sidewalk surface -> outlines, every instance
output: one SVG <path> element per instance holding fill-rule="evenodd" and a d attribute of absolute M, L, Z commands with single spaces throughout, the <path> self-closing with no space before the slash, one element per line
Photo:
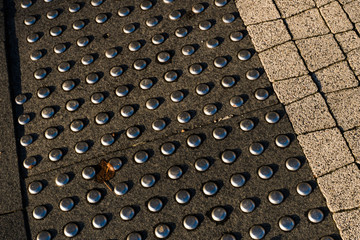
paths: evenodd
<path fill-rule="evenodd" d="M 104 1 L 13 0 L 0 7 L 0 56 L 2 60 L 0 82 L 1 132 L 3 136 L 0 140 L 0 239 L 61 239 L 72 237 L 76 239 L 273 239 L 360 239 L 359 193 L 360 181 L 360 92 L 358 76 L 360 72 L 360 0 L 208 0 L 199 2 L 174 0 Z M 103 160 L 109 162 L 101 167 Z"/>

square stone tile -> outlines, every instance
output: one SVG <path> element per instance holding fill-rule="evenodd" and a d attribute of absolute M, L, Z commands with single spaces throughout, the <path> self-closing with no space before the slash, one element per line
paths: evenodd
<path fill-rule="evenodd" d="M 273 21 L 253 25 L 248 26 L 247 30 L 249 33 L 256 50 L 256 51 L 260 52 L 273 46 L 278 45 L 291 40 L 291 38 L 282 20 L 277 20 Z"/>
<path fill-rule="evenodd" d="M 360 202 L 360 196 L 359 192 L 360 184 L 360 171 L 356 164 L 352 163 L 331 173 L 318 178 L 317 180 L 321 191 L 326 199 L 328 208 L 332 212 L 337 212 L 341 210 L 346 210 L 354 208 L 359 206 Z"/>
<path fill-rule="evenodd" d="M 333 129 L 328 129 L 310 133 L 303 135 L 298 136 L 299 142 L 306 156 L 313 173 L 317 177 L 319 177 L 346 165 L 354 162 L 354 160 L 346 144 L 345 140 L 341 134 L 338 128 L 331 128 Z"/>
<path fill-rule="evenodd" d="M 359 86 L 359 83 L 355 76 L 353 72 L 346 61 L 341 61 L 343 62 L 336 63 L 330 66 L 315 72 L 314 76 L 320 91 L 326 93 L 336 91 L 347 88 Z"/>
<path fill-rule="evenodd" d="M 288 104 L 295 101 L 317 92 L 318 88 L 309 75 L 305 75 L 300 77 L 288 79 L 287 80 L 277 81 L 273 83 L 273 88 L 280 101 L 284 104 Z"/>
<path fill-rule="evenodd" d="M 355 1 L 357 0 L 338 0 L 342 5 Z"/>
<path fill-rule="evenodd" d="M 287 18 L 286 21 L 288 25 L 290 31 L 292 35 L 294 40 L 312 37 L 314 36 L 323 35 L 330 32 L 321 16 L 318 9 L 314 8 L 291 17 Z"/>
<path fill-rule="evenodd" d="M 278 19 L 280 18 L 280 15 L 274 4 L 272 0 L 235 0 L 236 5 L 240 13 L 240 15 L 245 25 L 255 24 L 267 21 Z"/>
<path fill-rule="evenodd" d="M 273 82 L 277 80 L 280 80 L 289 78 L 296 77 L 307 74 L 308 72 L 302 60 L 294 43 L 290 41 L 283 44 L 270 49 L 263 52 L 259 53 L 259 57 L 265 69 L 270 81 Z"/>
<path fill-rule="evenodd" d="M 355 73 L 355 75 L 359 75 L 360 71 L 360 48 L 356 49 L 355 49 L 347 53 L 347 59 L 352 69 Z"/>
<path fill-rule="evenodd" d="M 349 145 L 351 151 L 355 158 L 358 163 L 360 163 L 360 128 L 357 128 L 344 132 L 344 136 Z"/>
<path fill-rule="evenodd" d="M 360 22 L 360 1 L 356 0 L 344 5 L 344 9 L 347 13 L 350 19 L 353 23 L 357 23 Z"/>
<path fill-rule="evenodd" d="M 347 211 L 343 212 L 335 213 L 333 215 L 334 220 L 337 226 L 340 231 L 340 234 L 343 240 L 359 240 L 360 238 L 359 234 L 360 230 L 360 210 L 356 208 L 356 210 Z"/>
<path fill-rule="evenodd" d="M 346 59 L 342 52 L 340 48 L 334 38 L 332 34 L 327 34 L 329 35 L 320 36 L 301 40 L 295 41 L 310 71 L 315 71 L 328 66 L 334 63 Z"/>
<path fill-rule="evenodd" d="M 275 0 L 275 2 L 281 14 L 281 16 L 286 18 L 299 13 L 301 12 L 315 7 L 315 2 L 312 0 Z"/>
<path fill-rule="evenodd" d="M 360 48 L 360 39 L 356 33 L 355 31 L 346 31 L 348 32 L 340 33 L 336 34 L 335 37 L 336 39 L 339 43 L 345 53 L 346 53 L 357 48 Z"/>
<path fill-rule="evenodd" d="M 328 104 L 339 126 L 345 131 L 360 125 L 360 87 L 357 88 L 347 89 L 327 94 L 326 96 Z"/>
<path fill-rule="evenodd" d="M 330 29 L 332 33 L 345 32 L 343 31 L 351 30 L 353 27 L 352 23 L 351 23 L 346 14 L 339 3 L 335 1 L 331 3 L 320 8 L 321 15 L 322 15 Z"/>
<path fill-rule="evenodd" d="M 297 134 L 301 134 L 328 128 L 334 127 L 336 126 L 335 122 L 330 113 L 324 99 L 318 92 L 316 94 L 306 97 L 298 101 L 285 106 L 286 111 L 293 125 L 294 129 Z"/>

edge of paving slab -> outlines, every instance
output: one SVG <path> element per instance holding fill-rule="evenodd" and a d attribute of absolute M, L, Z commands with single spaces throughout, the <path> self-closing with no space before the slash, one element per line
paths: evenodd
<path fill-rule="evenodd" d="M 5 15 L 8 14 L 4 10 L 10 2 L 5 3 L 1 0 L 0 5 L 0 59 L 2 63 L 0 66 L 0 87 L 0 108 L 1 112 L 0 117 L 2 137 L 0 139 L 0 161 L 1 165 L 0 170 L 0 224 L 1 228 L 0 235 L 0 239 L 30 239 L 29 229 L 27 221 L 27 214 L 24 207 L 26 205 L 23 191 L 25 182 L 20 177 L 19 167 L 20 164 L 18 156 L 18 150 L 16 134 L 14 127 L 15 116 L 13 112 L 13 98 L 10 83 L 14 78 L 13 72 L 15 69 L 12 65 L 14 61 L 11 61 L 10 54 L 7 50 L 9 49 L 8 45 L 10 40 L 8 37 L 10 33 L 8 32 L 7 25 L 12 23 L 5 22 Z"/>
<path fill-rule="evenodd" d="M 350 14 L 344 11 L 344 4 L 353 4 L 354 1 L 317 0 L 299 1 L 271 0 L 234 0 L 261 61 L 277 96 L 284 105 L 297 137 L 334 219 L 343 239 L 360 239 L 359 209 L 360 201 L 360 194 L 356 191 L 360 186 L 360 171 L 356 159 L 356 149 L 360 149 L 360 144 L 355 144 L 360 138 L 359 123 L 353 119 L 349 124 L 348 119 L 352 119 L 352 113 L 347 112 L 357 109 L 356 98 L 352 99 L 350 94 L 346 95 L 346 91 L 356 90 L 359 84 L 356 72 L 360 67 L 360 62 L 355 61 L 360 45 L 360 37 Z M 335 99 L 344 96 L 351 100 L 345 106 L 340 104 Z M 351 40 L 341 38 L 342 34 L 352 36 Z M 345 110 L 349 105 L 351 110 Z"/>

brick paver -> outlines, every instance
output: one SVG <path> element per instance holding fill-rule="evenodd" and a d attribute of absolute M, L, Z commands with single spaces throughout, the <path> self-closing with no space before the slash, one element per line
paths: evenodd
<path fill-rule="evenodd" d="M 360 39 L 358 35 L 357 35 L 355 31 L 351 30 L 346 32 L 336 34 L 335 37 L 336 39 L 339 43 L 345 53 L 355 49 L 360 48 Z"/>
<path fill-rule="evenodd" d="M 357 23 L 360 22 L 360 1 L 358 0 L 356 0 L 344 5 L 344 9 L 347 13 L 350 19 L 353 23 Z"/>
<path fill-rule="evenodd" d="M 322 18 L 318 9 L 314 8 L 299 14 L 286 19 L 289 28 L 292 35 L 295 40 L 307 38 L 315 36 L 323 35 L 330 32 L 323 19 Z"/>
<path fill-rule="evenodd" d="M 254 25 L 250 25 L 247 29 L 249 33 L 254 44 L 256 50 L 259 52 L 291 40 L 290 34 L 288 32 L 282 20 L 273 20 L 275 21 L 266 22 Z"/>
<path fill-rule="evenodd" d="M 349 145 L 350 148 L 357 162 L 360 163 L 360 128 L 357 128 L 344 132 L 344 136 Z"/>
<path fill-rule="evenodd" d="M 336 63 L 330 66 L 315 72 L 314 76 L 317 83 L 320 91 L 326 93 L 336 91 L 347 88 L 354 87 L 358 86 L 359 83 L 351 69 L 346 61 L 341 61 L 343 62 Z"/>
<path fill-rule="evenodd" d="M 352 23 L 348 19 L 346 14 L 338 2 L 335 1 L 331 3 L 320 8 L 320 11 L 322 15 L 330 29 L 332 33 L 336 33 L 343 32 L 349 30 L 351 30 L 353 27 Z"/>
<path fill-rule="evenodd" d="M 356 208 L 356 210 L 347 211 L 343 212 L 335 213 L 333 215 L 334 220 L 336 223 L 340 231 L 342 239 L 356 240 L 360 240 L 360 234 L 359 236 L 360 228 L 360 210 Z"/>
<path fill-rule="evenodd" d="M 299 13 L 301 12 L 315 7 L 315 2 L 312 0 L 275 0 L 275 2 L 281 14 L 281 16 L 286 18 Z"/>
<path fill-rule="evenodd" d="M 332 34 L 327 34 L 329 35 L 319 36 L 301 40 L 297 40 L 296 43 L 310 71 L 315 71 L 328 66 L 334 63 L 346 59 L 342 52 L 340 48 L 334 38 Z"/>
<path fill-rule="evenodd" d="M 236 0 L 235 2 L 239 10 L 241 17 L 245 24 L 246 25 L 255 24 L 280 18 L 280 15 L 272 1 L 273 0 Z"/>
<path fill-rule="evenodd" d="M 302 147 L 312 169 L 314 175 L 317 177 L 321 176 L 337 169 L 353 162 L 355 162 L 349 150 L 346 146 L 345 140 L 337 128 L 333 128 L 298 136 L 298 139 Z"/>
<path fill-rule="evenodd" d="M 309 96 L 296 102 L 290 104 L 285 107 L 286 110 L 293 125 L 294 129 L 297 134 L 301 134 L 305 133 L 324 129 L 334 127 L 336 126 L 335 122 L 331 115 L 325 102 L 321 95 L 319 93 Z"/>

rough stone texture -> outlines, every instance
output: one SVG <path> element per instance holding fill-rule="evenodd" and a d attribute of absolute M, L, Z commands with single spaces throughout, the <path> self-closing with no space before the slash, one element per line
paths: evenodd
<path fill-rule="evenodd" d="M 289 29 L 293 36 L 294 40 L 312 37 L 329 33 L 329 30 L 321 16 L 318 9 L 314 7 L 314 9 L 309 10 L 289 18 L 286 21 L 288 25 Z"/>
<path fill-rule="evenodd" d="M 274 21 L 261 23 L 256 25 L 250 25 L 247 29 L 250 35 L 256 50 L 260 52 L 273 46 L 278 45 L 291 40 L 291 38 L 282 20 L 276 20 Z"/>
<path fill-rule="evenodd" d="M 303 135 L 298 136 L 299 142 L 302 147 L 312 169 L 313 173 L 316 177 L 319 177 L 337 169 L 350 163 L 355 162 L 347 146 L 345 141 L 338 128 L 331 128 L 333 129 L 328 129 L 310 133 Z"/>
<path fill-rule="evenodd" d="M 307 70 L 302 60 L 294 43 L 292 42 L 288 42 L 270 49 L 263 52 L 259 53 L 259 57 L 265 69 L 269 79 L 272 82 L 279 80 L 295 77 L 307 74 Z"/>
<path fill-rule="evenodd" d="M 336 0 L 314 0 L 318 8 L 319 7 L 320 7 Z"/>
<path fill-rule="evenodd" d="M 296 102 L 290 104 L 285 107 L 290 119 L 293 125 L 294 129 L 297 134 L 302 134 L 308 132 L 324 129 L 328 128 L 335 127 L 335 122 L 331 115 L 325 102 L 319 92 L 317 94 L 309 96 Z"/>
<path fill-rule="evenodd" d="M 360 22 L 360 1 L 356 0 L 344 5 L 344 9 L 347 13 L 351 21 L 354 23 Z"/>
<path fill-rule="evenodd" d="M 343 240 L 359 240 L 360 238 L 359 231 L 360 233 L 360 209 L 355 209 L 357 210 L 346 211 L 344 212 L 334 213 L 333 216 L 335 222 L 340 231 L 341 236 Z"/>
<path fill-rule="evenodd" d="M 347 59 L 351 67 L 357 76 L 360 72 L 360 48 L 357 49 L 353 50 L 348 53 L 347 54 Z"/>
<path fill-rule="evenodd" d="M 318 88 L 309 75 L 304 75 L 306 76 L 303 76 L 286 80 L 274 82 L 273 85 L 274 90 L 280 101 L 284 104 L 288 104 L 295 101 L 317 92 Z"/>
<path fill-rule="evenodd" d="M 355 1 L 357 0 L 338 0 L 342 5 Z"/>
<path fill-rule="evenodd" d="M 352 153 L 354 156 L 357 162 L 360 163 L 360 128 L 357 128 L 344 132 L 344 136 L 349 145 L 350 148 Z"/>
<path fill-rule="evenodd" d="M 349 30 L 353 28 L 352 24 L 347 17 L 346 13 L 343 10 L 339 3 L 335 1 L 331 3 L 320 8 L 320 11 L 327 24 L 333 34 L 334 33 L 343 32 Z"/>
<path fill-rule="evenodd" d="M 355 87 L 359 85 L 359 83 L 351 69 L 346 61 L 341 61 L 343 62 L 336 63 L 326 68 L 322 69 L 318 71 L 314 74 L 316 80 L 320 91 L 326 93 L 352 87 Z"/>
<path fill-rule="evenodd" d="M 315 71 L 339 61 L 345 59 L 345 57 L 342 52 L 334 38 L 332 34 L 321 36 L 295 41 L 310 71 Z"/>
<path fill-rule="evenodd" d="M 354 208 L 359 206 L 360 202 L 360 195 L 358 192 L 360 185 L 360 171 L 358 167 L 354 163 L 339 169 L 331 173 L 318 178 L 317 180 L 321 191 L 326 199 L 329 208 L 331 212 L 336 212 L 342 210 L 346 210 Z"/>
<path fill-rule="evenodd" d="M 7 240 L 12 240 L 10 239 L 17 240 L 24 240 L 28 239 L 26 233 L 24 222 L 24 216 L 22 211 L 17 211 L 12 213 L 3 215 L 0 216 L 0 224 L 1 228 L 0 233 L 0 239 Z"/>
<path fill-rule="evenodd" d="M 239 10 L 241 17 L 245 24 L 246 25 L 255 24 L 280 18 L 280 15 L 275 6 L 272 0 L 236 0 L 236 5 Z"/>
<path fill-rule="evenodd" d="M 356 33 L 355 31 L 346 31 L 348 32 L 340 33 L 336 34 L 335 37 L 336 39 L 339 43 L 345 53 L 360 47 L 360 39 Z"/>
<path fill-rule="evenodd" d="M 339 126 L 345 131 L 352 128 L 360 125 L 360 88 L 355 88 L 351 89 L 347 89 L 327 94 L 326 96 L 328 104 L 333 114 L 337 121 Z"/>
<path fill-rule="evenodd" d="M 275 0 L 275 2 L 281 14 L 281 16 L 286 18 L 299 13 L 305 10 L 311 9 L 311 8 L 315 7 L 315 2 L 312 0 Z"/>

